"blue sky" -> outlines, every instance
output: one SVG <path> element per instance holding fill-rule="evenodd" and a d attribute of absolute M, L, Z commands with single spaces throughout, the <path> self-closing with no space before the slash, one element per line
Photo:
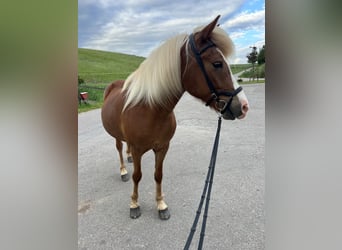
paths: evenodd
<path fill-rule="evenodd" d="M 194 28 L 201 25 L 205 25 L 214 19 L 217 15 L 221 15 L 219 22 L 221 27 L 229 34 L 235 45 L 235 53 L 230 60 L 233 63 L 247 63 L 246 55 L 251 51 L 250 46 L 257 46 L 259 49 L 265 42 L 265 5 L 264 0 L 218 0 L 212 1 L 196 0 L 93 0 L 78 0 L 78 48 L 86 48 L 123 53 L 147 57 L 146 56 L 155 48 L 168 38 L 181 33 L 191 33 Z"/>

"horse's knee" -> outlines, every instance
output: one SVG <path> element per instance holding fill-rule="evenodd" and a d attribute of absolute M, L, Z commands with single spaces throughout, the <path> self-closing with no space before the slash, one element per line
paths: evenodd
<path fill-rule="evenodd" d="M 132 178 L 135 183 L 139 183 L 139 181 L 140 181 L 142 177 L 142 173 L 140 172 L 135 172 L 137 171 L 133 172 Z"/>

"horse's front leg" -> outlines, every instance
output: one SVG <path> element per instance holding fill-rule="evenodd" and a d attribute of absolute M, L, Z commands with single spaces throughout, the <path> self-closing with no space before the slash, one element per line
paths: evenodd
<path fill-rule="evenodd" d="M 142 176 L 141 167 L 141 158 L 143 153 L 131 147 L 132 151 L 134 170 L 132 175 L 133 183 L 133 192 L 131 196 L 130 212 L 130 216 L 133 220 L 134 219 L 138 218 L 141 214 L 140 209 L 140 207 L 138 203 L 138 186 Z"/>
<path fill-rule="evenodd" d="M 160 149 L 155 149 L 153 150 L 155 154 L 155 173 L 154 175 L 156 183 L 156 195 L 157 207 L 159 214 L 160 219 L 165 220 L 169 219 L 170 215 L 167 204 L 165 203 L 164 198 L 162 191 L 162 187 L 163 167 L 163 163 L 164 159 L 169 147 L 169 142 L 166 146 Z"/>

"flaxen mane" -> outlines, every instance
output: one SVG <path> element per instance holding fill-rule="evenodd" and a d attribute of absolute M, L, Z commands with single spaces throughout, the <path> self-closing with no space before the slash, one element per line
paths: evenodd
<path fill-rule="evenodd" d="M 166 41 L 159 47 L 154 50 L 126 80 L 123 87 L 123 91 L 126 91 L 126 100 L 123 110 L 130 106 L 131 107 L 139 103 L 143 102 L 147 104 L 151 107 L 156 106 L 165 106 L 175 97 L 179 98 L 183 91 L 181 80 L 181 61 L 180 50 L 185 43 L 187 47 L 186 52 L 188 57 L 189 54 L 188 49 L 188 34 L 180 34 Z M 220 50 L 225 57 L 227 57 L 231 55 L 234 49 L 233 44 L 231 40 L 223 29 L 216 27 L 212 33 L 210 38 Z M 199 27 L 194 30 L 194 33 L 199 31 L 204 27 Z"/>

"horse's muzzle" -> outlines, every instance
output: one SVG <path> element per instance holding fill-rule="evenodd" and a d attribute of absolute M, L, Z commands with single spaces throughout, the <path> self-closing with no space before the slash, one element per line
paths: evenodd
<path fill-rule="evenodd" d="M 237 97 L 233 97 L 233 99 L 228 103 L 231 103 L 224 108 L 221 113 L 223 118 L 227 120 L 235 120 L 235 118 L 242 119 L 245 117 L 249 109 L 249 107 L 248 102 L 243 100 L 243 101 L 240 102 Z"/>

